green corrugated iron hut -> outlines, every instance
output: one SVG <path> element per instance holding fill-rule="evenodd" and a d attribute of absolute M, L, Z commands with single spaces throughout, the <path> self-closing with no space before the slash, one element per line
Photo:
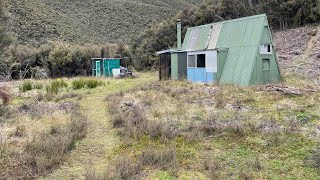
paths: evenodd
<path fill-rule="evenodd" d="M 178 42 L 178 46 L 177 50 L 165 51 L 157 52 L 160 56 L 160 64 L 163 63 L 162 56 L 166 54 L 170 54 L 171 67 L 171 79 L 178 79 L 184 77 L 177 73 L 177 67 L 185 68 L 186 78 L 192 82 L 211 83 L 232 84 L 244 86 L 273 83 L 280 82 L 281 76 L 274 48 L 270 29 L 266 14 L 253 16 L 220 22 L 196 27 L 188 28 L 182 47 L 179 43 L 181 25 L 177 24 L 178 30 L 177 36 Z M 159 78 L 163 80 L 161 72 Z M 164 70 L 160 66 L 160 71 Z"/>
<path fill-rule="evenodd" d="M 100 77 L 104 76 L 105 77 L 110 77 L 115 76 L 120 73 L 120 64 L 121 58 L 93 58 L 91 59 L 92 63 L 92 76 Z"/>

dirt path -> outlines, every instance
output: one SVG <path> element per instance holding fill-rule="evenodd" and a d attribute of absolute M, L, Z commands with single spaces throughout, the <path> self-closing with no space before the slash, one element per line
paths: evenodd
<path fill-rule="evenodd" d="M 80 105 L 87 114 L 90 123 L 87 136 L 81 141 L 79 143 L 75 149 L 66 157 L 65 162 L 57 170 L 42 179 L 83 179 L 84 174 L 89 170 L 95 169 L 102 172 L 108 164 L 108 156 L 112 150 L 120 141 L 112 127 L 107 113 L 106 112 L 106 106 L 104 100 L 107 94 L 111 94 L 120 91 L 136 87 L 155 80 L 155 76 L 144 75 L 141 77 L 136 79 L 126 80 L 112 80 L 104 87 L 99 88 L 91 92 L 91 94 L 86 94 L 84 98 L 80 101 Z"/>

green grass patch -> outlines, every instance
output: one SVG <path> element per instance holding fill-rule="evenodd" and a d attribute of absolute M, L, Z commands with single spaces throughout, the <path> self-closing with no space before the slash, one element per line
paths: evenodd
<path fill-rule="evenodd" d="M 52 81 L 51 82 L 50 84 L 46 86 L 46 90 L 47 94 L 50 94 L 55 95 L 59 93 L 60 89 L 67 87 L 68 85 L 66 81 L 62 79 L 56 79 Z"/>
<path fill-rule="evenodd" d="M 24 92 L 31 91 L 33 88 L 33 84 L 31 80 L 27 80 L 23 81 L 24 82 L 20 85 L 19 90 L 20 92 Z"/>
<path fill-rule="evenodd" d="M 96 87 L 105 85 L 105 84 L 102 80 L 91 78 L 78 78 L 80 79 L 73 80 L 72 83 L 72 87 L 74 90 L 83 89 L 81 88 L 86 88 L 91 89 L 96 88 Z"/>

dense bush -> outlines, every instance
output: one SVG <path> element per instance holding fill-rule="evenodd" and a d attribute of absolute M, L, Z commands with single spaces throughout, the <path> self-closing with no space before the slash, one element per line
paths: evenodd
<path fill-rule="evenodd" d="M 92 71 L 91 62 L 91 58 L 104 56 L 105 57 L 129 57 L 129 52 L 128 47 L 122 44 L 118 46 L 114 44 L 97 45 L 93 44 L 74 45 L 66 43 L 56 42 L 50 42 L 37 47 L 33 47 L 29 45 L 12 45 L 3 49 L 4 51 L 2 56 L 3 61 L 0 61 L 0 76 L 11 77 L 7 79 L 41 78 L 54 77 L 67 77 L 91 75 Z M 130 65 L 130 58 L 125 65 Z"/>

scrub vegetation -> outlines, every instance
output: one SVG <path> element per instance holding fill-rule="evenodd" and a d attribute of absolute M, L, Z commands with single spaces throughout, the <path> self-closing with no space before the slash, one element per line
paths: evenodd
<path fill-rule="evenodd" d="M 87 117 L 81 109 L 79 103 L 74 101 L 52 102 L 48 99 L 40 98 L 36 94 L 44 93 L 46 90 L 39 85 L 40 83 L 47 84 L 45 89 L 51 88 L 50 93 L 55 89 L 60 91 L 54 90 L 56 95 L 62 91 L 61 89 L 66 90 L 68 83 L 62 79 L 57 79 L 49 82 L 43 81 L 37 81 L 27 80 L 17 84 L 5 83 L 8 85 L 2 87 L 0 91 L 3 103 L 0 106 L 0 167 L 1 171 L 0 176 L 5 179 L 32 179 L 50 172 L 62 162 L 65 155 L 75 148 L 77 142 L 86 136 L 88 126 L 87 121 Z"/>
<path fill-rule="evenodd" d="M 90 148 L 98 149 L 107 152 L 114 146 L 107 141 L 116 142 L 109 126 L 110 121 L 105 118 L 105 110 L 103 100 L 106 94 L 117 92 L 120 88 L 125 90 L 154 80 L 154 75 L 147 74 L 139 75 L 140 79 L 109 79 L 81 77 L 69 79 L 65 78 L 61 78 L 49 80 L 36 80 L 32 79 L 23 81 L 13 81 L 0 84 L 0 170 L 0 177 L 6 179 L 33 179 L 41 177 L 55 179 L 71 179 L 70 175 L 77 177 L 85 176 L 84 175 L 91 164 L 85 163 L 95 158 L 101 159 L 94 163 L 106 164 L 101 154 L 94 151 Z M 61 172 L 61 169 L 72 170 L 81 170 L 75 174 L 68 172 Z M 27 91 L 22 91 L 21 88 L 28 89 Z M 36 88 L 41 84 L 42 88 Z M 77 157 L 81 157 L 80 161 Z M 80 83 L 81 86 L 76 85 Z"/>
<path fill-rule="evenodd" d="M 107 0 L 97 0 L 79 1 L 71 3 L 67 0 L 54 1 L 48 0 L 30 0 L 26 1 L 14 0 L 7 0 L 10 5 L 8 9 L 11 14 L 12 24 L 12 30 L 17 36 L 18 43 L 29 43 L 34 44 L 45 43 L 49 40 L 54 41 L 63 41 L 81 43 L 103 43 L 107 42 L 112 43 L 129 42 L 132 35 L 138 33 L 143 29 L 147 28 L 152 21 L 160 21 L 174 15 L 178 11 L 183 9 L 192 7 L 202 2 L 202 0 L 177 0 L 173 1 L 169 0 Z"/>

